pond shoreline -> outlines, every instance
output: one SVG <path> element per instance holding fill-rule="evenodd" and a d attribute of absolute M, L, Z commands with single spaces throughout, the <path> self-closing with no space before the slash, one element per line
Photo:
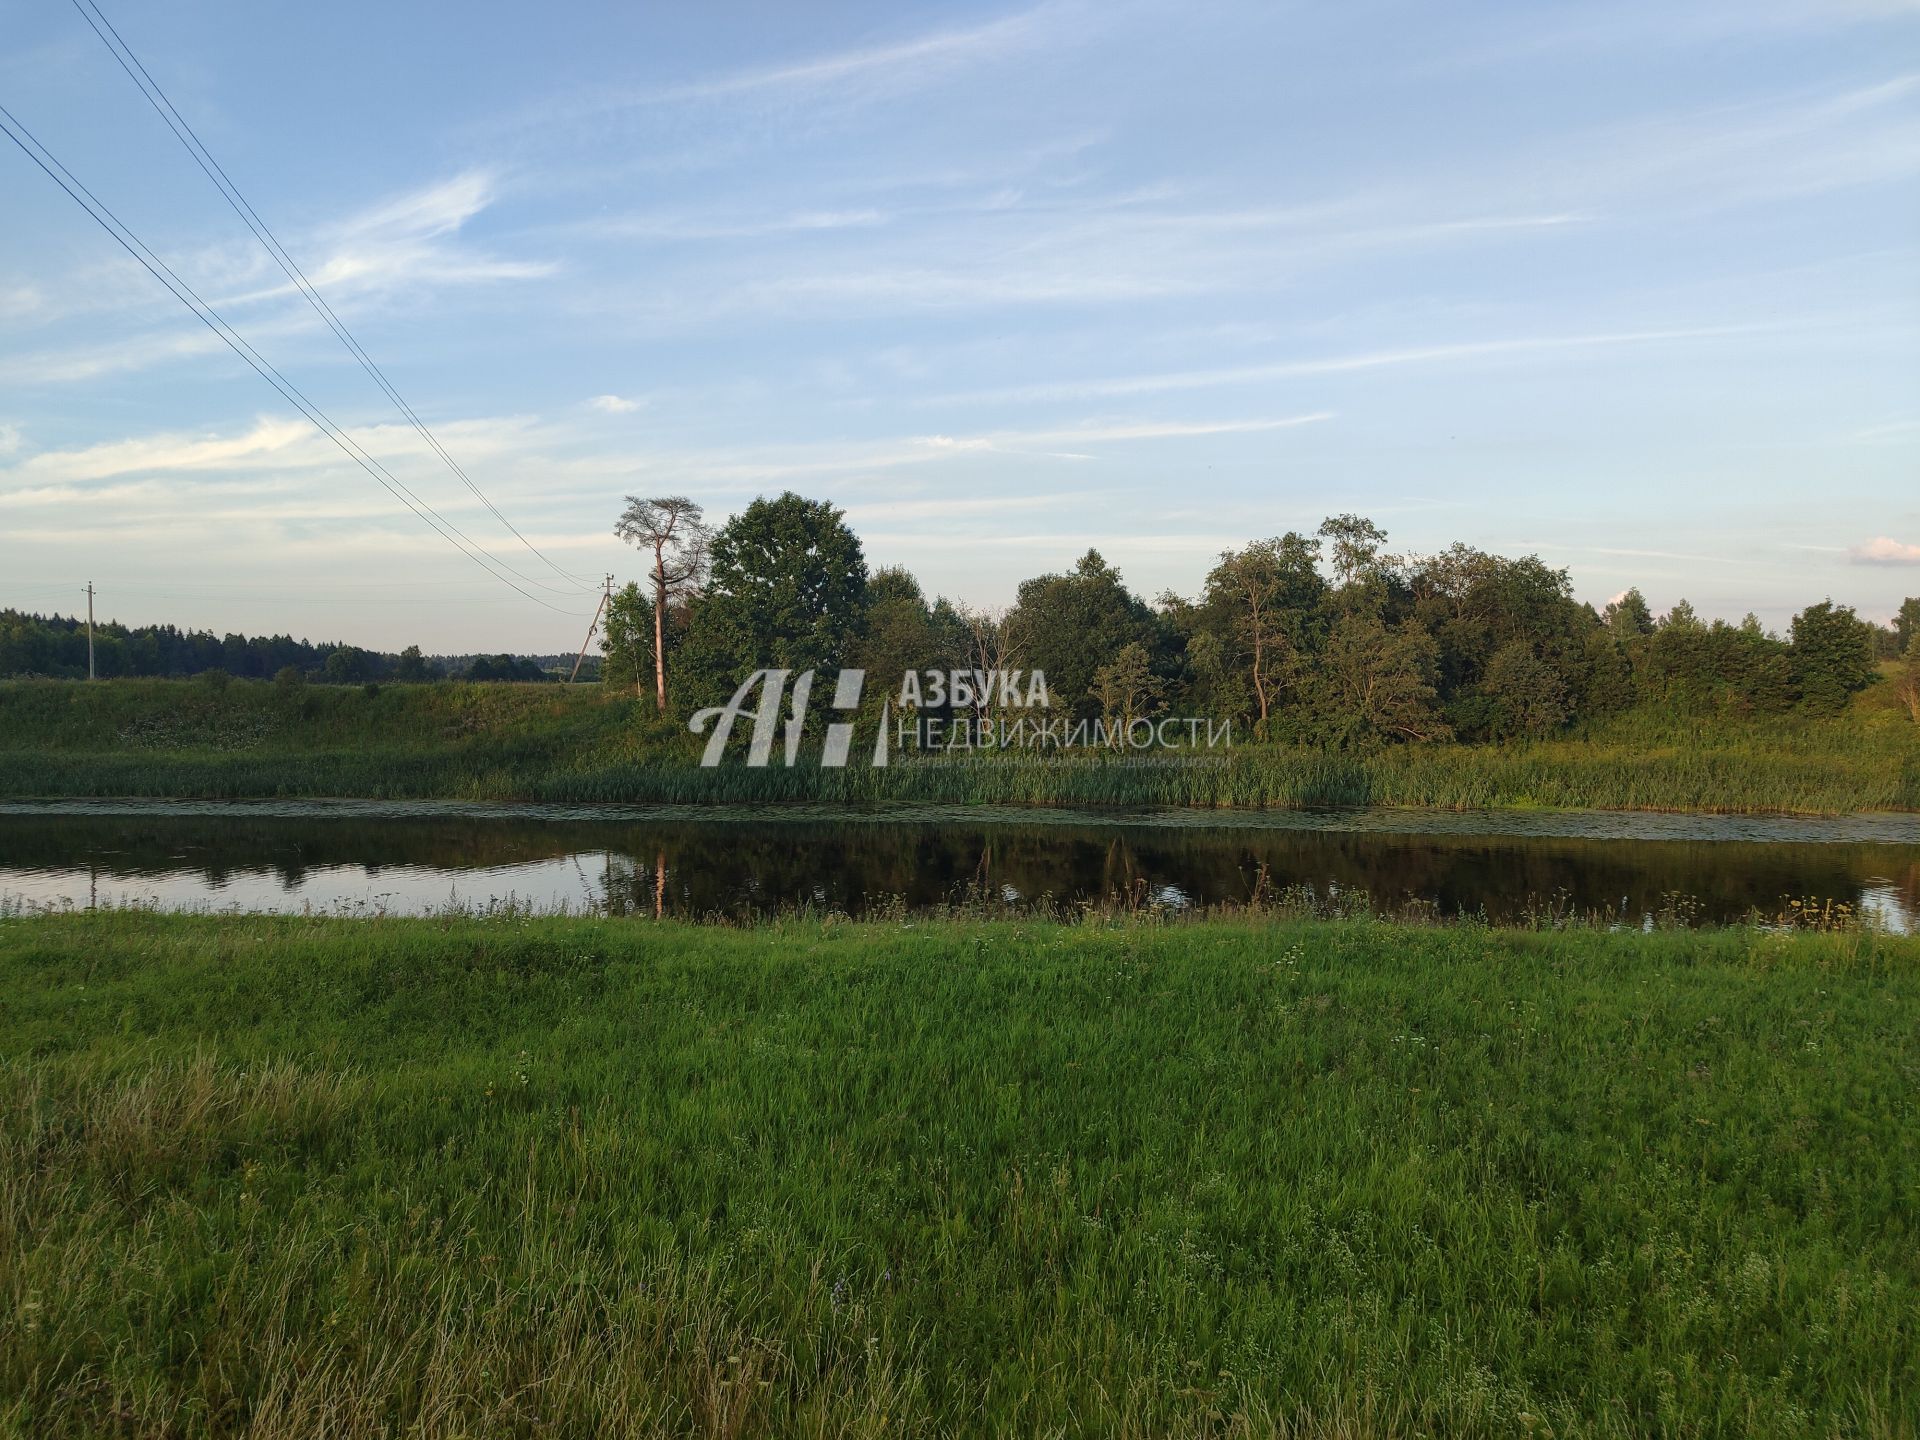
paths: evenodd
<path fill-rule="evenodd" d="M 1866 811 L 1838 814 L 1521 807 L 1450 808 L 1399 806 L 1344 807 L 1107 807 L 982 804 L 779 802 L 760 804 L 679 802 L 585 804 L 558 802 L 340 797 L 229 798 L 0 796 L 0 822 L 9 817 L 58 818 L 64 816 L 189 817 L 250 816 L 275 819 L 459 819 L 545 822 L 767 824 L 941 824 L 1323 832 L 1330 833 L 1679 841 L 1920 844 L 1920 811 Z"/>

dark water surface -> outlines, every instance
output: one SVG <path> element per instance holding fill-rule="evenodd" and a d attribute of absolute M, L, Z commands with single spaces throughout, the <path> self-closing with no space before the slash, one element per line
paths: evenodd
<path fill-rule="evenodd" d="M 414 913 L 501 903 L 619 914 L 740 915 L 811 905 L 850 913 L 937 907 L 964 900 L 1006 906 L 1101 904 L 1210 906 L 1289 896 L 1325 905 L 1427 910 L 1510 921 L 1544 913 L 1599 914 L 1635 925 L 1657 916 L 1710 923 L 1781 914 L 1793 901 L 1847 905 L 1894 930 L 1920 930 L 1920 816 L 1727 817 L 1588 812 L 1092 812 L 923 808 L 864 813 L 802 808 L 556 807 L 410 802 L 21 802 L 0 802 L 0 905 L 145 903 L 169 908 Z"/>

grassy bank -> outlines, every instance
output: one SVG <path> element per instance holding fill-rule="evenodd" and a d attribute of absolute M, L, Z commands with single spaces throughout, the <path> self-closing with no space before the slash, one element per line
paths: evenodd
<path fill-rule="evenodd" d="M 1391 805 L 1448 808 L 1540 807 L 1828 813 L 1920 809 L 1920 731 L 1893 705 L 1888 684 L 1865 693 L 1839 718 L 1694 723 L 1632 714 L 1565 738 L 1494 746 L 1403 746 L 1364 756 L 1247 744 L 1188 763 L 1143 763 L 1112 755 L 1034 758 L 1010 754 L 897 760 L 889 769 L 697 767 L 698 741 L 677 724 L 657 722 L 644 704 L 588 686 L 444 685 L 312 688 L 291 698 L 264 684 L 130 681 L 90 686 L 67 682 L 0 682 L 0 794 L 21 795 L 510 799 L 557 802 L 775 802 L 1185 806 Z"/>
<path fill-rule="evenodd" d="M 785 1434 L 1913 1435 L 1919 1395 L 1920 943 L 1867 935 L 1516 933 L 1338 924 L 1152 927 L 794 925 L 754 930 L 559 921 L 327 921 L 106 915 L 0 922 L 0 1433 L 21 1436 Z"/>

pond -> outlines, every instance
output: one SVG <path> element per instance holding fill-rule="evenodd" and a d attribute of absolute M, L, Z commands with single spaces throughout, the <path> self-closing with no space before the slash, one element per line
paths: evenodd
<path fill-rule="evenodd" d="M 1920 930 L 1920 815 L 1880 815 L 1817 819 L 1580 812 L 1107 812 L 929 808 L 852 812 L 808 808 L 558 807 L 410 802 L 0 801 L 0 908 L 141 904 L 173 909 L 412 914 L 503 905 L 617 915 L 744 916 L 806 907 L 852 914 L 918 912 L 959 904 L 1021 912 L 1093 905 L 1192 908 L 1279 902 L 1310 909 L 1481 916 L 1498 923 L 1569 914 L 1621 923 L 1719 923 L 1784 914 L 1792 904 L 1847 907 L 1896 932 Z"/>

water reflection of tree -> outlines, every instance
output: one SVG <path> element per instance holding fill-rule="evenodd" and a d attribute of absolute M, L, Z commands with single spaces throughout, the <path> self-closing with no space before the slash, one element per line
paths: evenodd
<path fill-rule="evenodd" d="M 1905 863 L 1888 867 L 1887 879 L 1901 912 L 1910 928 L 1920 928 L 1920 857 L 1906 859 Z"/>
<path fill-rule="evenodd" d="M 159 874 L 199 875 L 216 884 L 240 873 L 276 873 L 290 889 L 318 868 L 407 866 L 461 873 L 576 856 L 594 856 L 608 911 L 624 915 L 736 915 L 804 904 L 856 913 L 892 902 L 920 909 L 980 898 L 1109 902 L 1176 892 L 1198 905 L 1246 904 L 1305 886 L 1317 894 L 1363 892 L 1384 907 L 1418 900 L 1445 914 L 1485 910 L 1495 918 L 1513 918 L 1533 899 L 1562 895 L 1576 911 L 1623 907 L 1634 917 L 1676 892 L 1697 898 L 1703 919 L 1733 920 L 1755 906 L 1773 912 L 1791 898 L 1856 899 L 1870 882 L 1894 898 L 1911 924 L 1920 914 L 1920 862 L 1912 848 L 1891 845 L 1642 841 L 1402 835 L 1142 825 L 1028 825 L 651 821 L 641 823 L 551 822 L 465 818 L 283 818 L 227 814 L 201 817 L 125 816 L 11 817 L 0 831 L 0 866 L 97 871 L 103 884 Z"/>

